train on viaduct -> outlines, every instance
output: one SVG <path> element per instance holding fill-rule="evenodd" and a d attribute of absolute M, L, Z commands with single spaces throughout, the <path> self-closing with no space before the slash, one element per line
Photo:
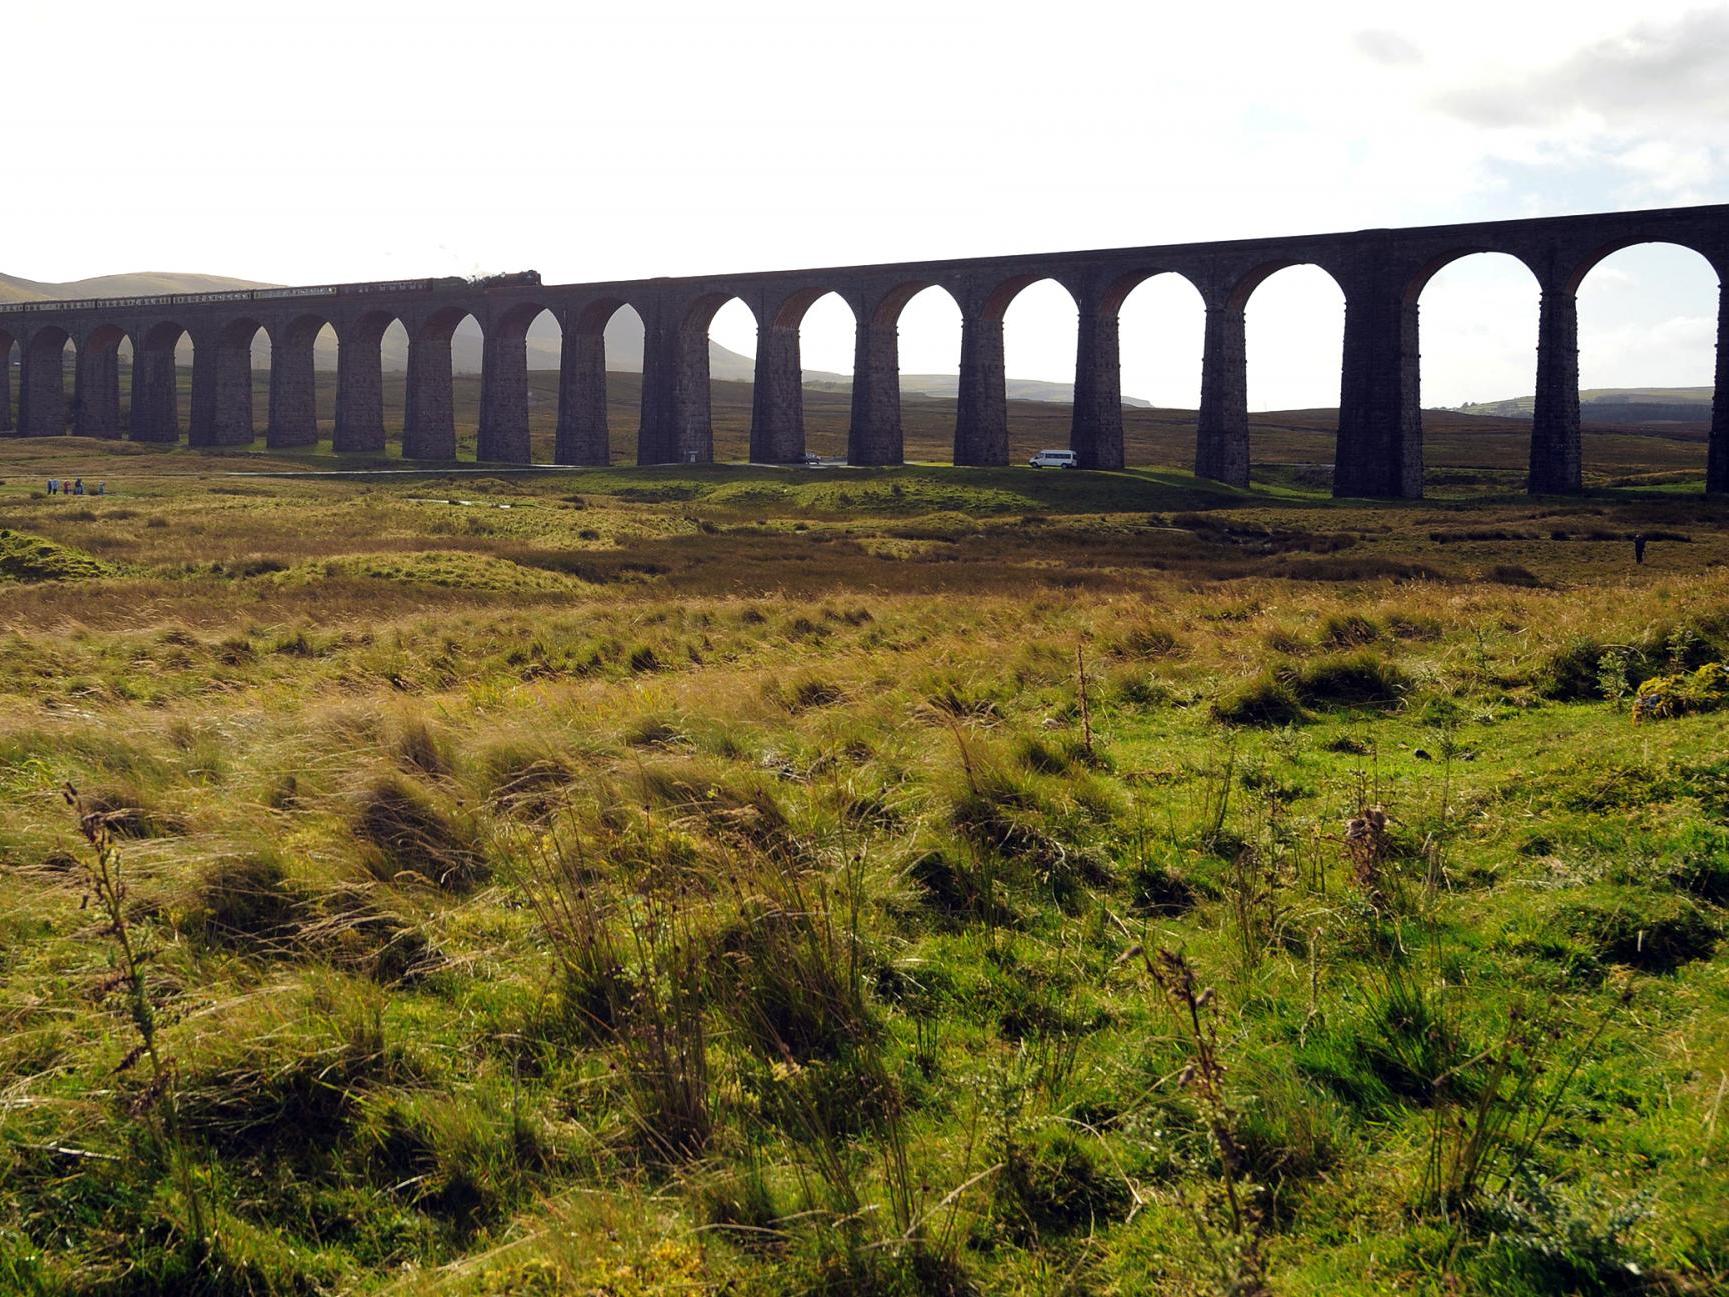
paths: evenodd
<path fill-rule="evenodd" d="M 1079 312 L 1071 445 L 1084 469 L 1124 467 L 1117 314 L 1129 291 L 1154 275 L 1182 275 L 1205 302 L 1203 370 L 1194 466 L 1200 476 L 1247 486 L 1250 460 L 1244 309 L 1258 284 L 1294 264 L 1319 265 L 1339 283 L 1346 305 L 1333 492 L 1347 497 L 1420 497 L 1424 478 L 1417 303 L 1427 281 L 1451 261 L 1480 252 L 1508 253 L 1528 267 L 1541 289 L 1528 488 L 1538 494 L 1582 489 L 1576 294 L 1584 275 L 1603 257 L 1635 243 L 1675 243 L 1704 255 L 1720 277 L 1718 340 L 1706 487 L 1729 494 L 1729 358 L 1720 288 L 1729 263 L 1729 205 L 1088 251 L 550 286 L 534 275 L 401 281 L 148 297 L 0 305 L 0 358 L 19 348 L 19 416 L 10 429 L 10 392 L 0 387 L 0 431 L 34 435 L 76 434 L 171 443 L 181 437 L 174 350 L 188 336 L 194 352 L 188 435 L 193 446 L 238 446 L 254 440 L 251 345 L 262 328 L 272 345 L 266 444 L 283 448 L 317 441 L 313 341 L 328 324 L 339 339 L 334 449 L 370 453 L 384 450 L 381 343 L 385 328 L 399 321 L 410 338 L 402 456 L 423 462 L 455 459 L 450 338 L 468 315 L 484 332 L 478 459 L 494 463 L 530 462 L 526 335 L 531 321 L 550 311 L 563 329 L 554 461 L 564 465 L 608 463 L 604 327 L 627 304 L 644 322 L 643 382 L 636 458 L 642 465 L 712 461 L 707 326 L 722 304 L 741 298 L 759 326 L 749 458 L 758 463 L 796 463 L 805 452 L 799 332 L 806 309 L 831 292 L 850 304 L 857 326 L 847 459 L 858 465 L 902 462 L 897 319 L 914 294 L 936 285 L 951 294 L 963 317 L 953 458 L 956 465 L 1004 465 L 1008 460 L 1003 314 L 1022 288 L 1048 278 L 1066 287 Z M 129 411 L 122 421 L 118 346 L 128 339 L 134 356 Z M 74 391 L 68 403 L 64 373 L 68 343 L 75 354 Z M 0 386 L 11 383 L 11 363 L 0 364 Z"/>

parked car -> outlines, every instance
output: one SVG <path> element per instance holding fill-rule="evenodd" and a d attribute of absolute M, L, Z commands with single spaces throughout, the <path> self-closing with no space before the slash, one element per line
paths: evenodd
<path fill-rule="evenodd" d="M 1049 467 L 1069 469 L 1079 467 L 1076 453 L 1070 450 L 1044 449 L 1035 454 L 1028 462 L 1030 466 L 1036 468 Z"/>

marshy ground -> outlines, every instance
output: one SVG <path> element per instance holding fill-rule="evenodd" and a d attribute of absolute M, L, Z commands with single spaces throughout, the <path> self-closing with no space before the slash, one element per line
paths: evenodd
<path fill-rule="evenodd" d="M 1674 483 L 1539 501 L 1498 494 L 1497 468 L 1412 505 L 1333 502 L 1287 471 L 1244 493 L 1167 471 L 677 469 L 365 478 L 227 476 L 334 460 L 211 455 L 56 439 L 5 444 L 0 520 L 0 1291 L 28 1293 L 1702 1293 L 1729 1282 L 1729 765 L 1715 664 L 1729 660 L 1729 506 Z M 46 498 L 47 474 L 106 481 L 103 498 Z"/>

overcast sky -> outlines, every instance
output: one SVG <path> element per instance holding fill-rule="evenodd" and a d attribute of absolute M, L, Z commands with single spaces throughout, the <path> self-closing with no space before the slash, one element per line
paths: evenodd
<path fill-rule="evenodd" d="M 1068 0 L 675 3 L 397 0 L 170 0 L 97 3 L 9 5 L 0 62 L 8 137 L 0 271 L 52 282 L 127 270 L 197 271 L 284 282 L 319 282 L 535 268 L 550 282 L 1142 244 L 1729 201 L 1722 127 L 1729 107 L 1729 6 L 1603 3 L 1302 4 L 1163 6 Z M 1580 293 L 1583 385 L 1710 383 L 1716 278 L 1692 253 L 1645 247 L 1606 260 Z M 1478 256 L 1443 271 L 1423 297 L 1424 401 L 1442 405 L 1530 392 L 1536 288 L 1518 265 Z M 1336 403 L 1342 298 L 1323 272 L 1297 267 L 1269 279 L 1250 303 L 1250 398 L 1257 408 Z M 1192 291 L 1168 277 L 1140 288 L 1123 310 L 1124 390 L 1165 404 L 1193 405 L 1199 382 L 1200 306 Z M 1073 304 L 1050 283 L 1029 288 L 1007 317 L 1010 374 L 1068 381 L 1073 368 Z M 953 372 L 959 321 L 951 304 L 924 293 L 903 320 L 903 367 Z M 803 339 L 807 367 L 851 370 L 851 315 L 831 298 L 812 311 Z M 715 321 L 717 341 L 754 352 L 749 313 L 736 304 Z"/>

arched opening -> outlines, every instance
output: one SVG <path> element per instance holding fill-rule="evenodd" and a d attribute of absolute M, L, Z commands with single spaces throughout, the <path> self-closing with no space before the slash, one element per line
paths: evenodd
<path fill-rule="evenodd" d="M 1427 470 L 1441 470 L 1444 482 L 1473 479 L 1480 474 L 1504 487 L 1525 476 L 1541 287 L 1531 269 L 1515 255 L 1469 248 L 1444 255 L 1425 267 L 1406 289 L 1407 304 L 1420 307 L 1418 396 L 1424 459 Z"/>
<path fill-rule="evenodd" d="M 999 289 L 986 309 L 986 316 L 997 315 L 1002 319 L 1005 413 L 1008 438 L 1008 463 L 1023 463 L 1041 449 L 1064 449 L 1070 447 L 1072 410 L 1077 394 L 1077 303 L 1067 287 L 1053 279 L 1043 278 L 1010 282 Z"/>
<path fill-rule="evenodd" d="M 799 325 L 799 339 L 806 450 L 825 459 L 847 459 L 858 330 L 853 307 L 837 293 L 829 291 L 808 307 Z"/>
<path fill-rule="evenodd" d="M 560 465 L 603 466 L 630 455 L 627 430 L 635 425 L 632 415 L 641 408 L 645 332 L 640 314 L 622 299 L 607 298 L 589 303 L 575 313 L 563 335 L 560 375 L 561 391 L 553 460 Z"/>
<path fill-rule="evenodd" d="M 394 436 L 400 450 L 405 433 L 408 402 L 408 361 L 410 349 L 409 332 L 401 321 L 392 316 L 380 334 L 379 347 L 381 358 L 382 413 L 387 440 Z M 329 334 L 321 336 L 320 349 L 325 346 L 324 337 L 328 337 L 332 358 L 339 354 L 340 343 L 333 329 Z M 335 387 L 329 386 L 329 413 L 325 414 L 325 406 L 321 403 L 321 420 L 334 419 Z"/>
<path fill-rule="evenodd" d="M 552 310 L 543 308 L 529 323 L 526 335 L 527 403 L 532 462 L 545 462 L 553 458 L 561 399 L 560 380 L 562 367 L 563 331 L 558 317 Z"/>
<path fill-rule="evenodd" d="M 875 328 L 898 333 L 898 419 L 904 458 L 911 461 L 947 462 L 952 455 L 958 395 L 963 313 L 957 300 L 945 286 L 912 283 L 896 290 L 879 306 Z"/>
<path fill-rule="evenodd" d="M 15 399 L 19 361 L 15 346 L 15 338 L 8 331 L 0 330 L 0 434 L 11 434 L 17 430 Z"/>
<path fill-rule="evenodd" d="M 318 428 L 318 441 L 328 441 L 335 431 L 335 373 L 342 351 L 342 340 L 333 323 L 323 323 L 313 337 L 313 418 Z M 397 363 L 398 377 L 394 386 L 394 427 L 400 431 L 403 424 L 403 383 L 401 379 L 401 363 Z M 391 405 L 391 387 L 386 386 L 386 406 Z M 401 355 L 406 356 L 407 348 L 401 348 Z"/>
<path fill-rule="evenodd" d="M 743 460 L 749 458 L 759 342 L 757 317 L 748 304 L 738 297 L 699 302 L 686 325 L 692 329 L 708 313 L 702 325 L 702 346 L 691 350 L 692 361 L 700 354 L 707 366 L 708 421 L 710 449 L 707 455 L 700 452 L 701 430 L 693 423 L 686 431 L 680 462 Z"/>
<path fill-rule="evenodd" d="M 136 348 L 131 333 L 124 333 L 116 345 L 117 383 L 117 400 L 120 435 L 130 436 L 130 420 L 131 396 L 137 364 Z"/>
<path fill-rule="evenodd" d="M 268 336 L 258 320 L 243 316 L 217 325 L 205 345 L 207 353 L 194 365 L 191 419 L 189 441 L 194 446 L 237 446 L 250 444 L 255 439 L 254 406 L 264 400 L 268 387 Z"/>
<path fill-rule="evenodd" d="M 1192 462 L 1200 396 L 1206 308 L 1198 288 L 1182 274 L 1166 272 L 1140 277 L 1118 287 L 1123 296 L 1117 309 L 1120 368 L 1120 398 L 1123 408 L 1125 462 L 1188 468 Z"/>
<path fill-rule="evenodd" d="M 478 423 L 480 346 L 475 344 L 483 338 L 478 321 L 459 305 L 439 310 L 420 322 L 410 336 L 408 359 L 408 396 L 402 456 L 415 459 L 452 460 L 457 458 L 459 441 L 471 447 Z M 458 403 L 461 407 L 461 437 L 458 433 Z"/>
<path fill-rule="evenodd" d="M 561 336 L 557 320 L 541 303 L 523 303 L 503 312 L 493 322 L 483 345 L 483 369 L 477 452 L 480 460 L 513 463 L 531 463 L 537 437 L 545 453 L 550 453 L 557 410 Z"/>
<path fill-rule="evenodd" d="M 799 464 L 816 452 L 806 439 L 814 419 L 818 446 L 825 458 L 845 460 L 851 413 L 851 353 L 854 342 L 851 310 L 843 300 L 818 288 L 797 291 L 777 306 L 757 335 L 748 456 L 753 463 Z M 814 323 L 818 350 L 844 370 L 830 370 L 809 385 L 804 341 Z M 837 307 L 842 319 L 833 318 Z"/>
<path fill-rule="evenodd" d="M 108 438 L 118 437 L 122 432 L 121 349 L 127 342 L 125 331 L 115 325 L 101 325 L 87 332 L 78 353 L 72 410 L 73 431 L 79 435 Z"/>
<path fill-rule="evenodd" d="M 1287 263 L 1258 269 L 1239 286 L 1232 303 L 1243 311 L 1244 405 L 1250 435 L 1244 449 L 1247 466 L 1260 461 L 1280 477 L 1320 486 L 1330 479 L 1338 434 L 1342 371 L 1345 298 L 1339 283 L 1325 269 L 1311 263 Z"/>
<path fill-rule="evenodd" d="M 1711 420 L 1720 293 L 1718 275 L 1704 255 L 1673 243 L 1644 243 L 1612 249 L 1592 258 L 1576 272 L 1579 406 L 1582 465 L 1587 477 L 1598 482 L 1649 484 L 1678 479 L 1697 480 L 1705 467 Z"/>
<path fill-rule="evenodd" d="M 183 395 L 190 387 L 191 368 L 194 355 L 191 341 L 184 327 L 175 322 L 163 321 L 148 327 L 135 343 L 130 400 L 129 433 L 132 440 L 161 443 L 175 443 L 180 437 L 180 408 Z"/>
<path fill-rule="evenodd" d="M 22 349 L 18 425 L 25 436 L 58 436 L 67 431 L 71 411 L 69 373 L 76 364 L 76 348 L 66 330 L 56 325 L 44 325 L 30 334 Z"/>

